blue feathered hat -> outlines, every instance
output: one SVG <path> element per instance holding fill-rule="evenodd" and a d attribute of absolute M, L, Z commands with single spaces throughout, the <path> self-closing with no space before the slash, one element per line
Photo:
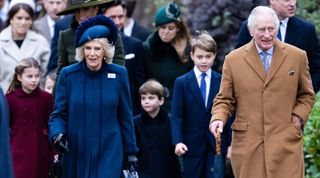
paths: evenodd
<path fill-rule="evenodd" d="M 76 47 L 77 47 L 81 46 L 87 42 L 97 38 L 107 38 L 109 42 L 113 44 L 117 41 L 118 35 L 118 30 L 113 21 L 109 18 L 102 14 L 90 18 L 81 23 L 78 27 L 76 31 L 76 39 L 75 43 Z"/>

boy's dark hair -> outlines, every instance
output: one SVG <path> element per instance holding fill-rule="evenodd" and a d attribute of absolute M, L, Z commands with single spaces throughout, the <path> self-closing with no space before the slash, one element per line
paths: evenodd
<path fill-rule="evenodd" d="M 194 52 L 196 48 L 199 48 L 205 51 L 209 52 L 213 52 L 215 55 L 217 52 L 217 45 L 214 39 L 205 31 L 201 32 L 199 32 L 199 35 L 195 36 L 197 37 L 192 38 L 191 43 L 191 50 L 192 54 Z"/>
<path fill-rule="evenodd" d="M 144 83 L 139 89 L 139 93 L 140 95 L 147 94 L 157 95 L 159 99 L 164 98 L 164 88 L 157 80 L 153 79 L 150 79 Z"/>

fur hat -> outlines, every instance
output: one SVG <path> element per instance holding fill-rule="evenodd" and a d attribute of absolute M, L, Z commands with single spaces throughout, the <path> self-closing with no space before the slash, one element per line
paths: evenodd
<path fill-rule="evenodd" d="M 11 2 L 9 4 L 9 9 L 10 11 L 12 7 L 17 4 L 26 4 L 30 6 L 33 10 L 34 12 L 35 8 L 35 2 L 32 0 L 11 0 Z"/>
<path fill-rule="evenodd" d="M 154 19 L 155 26 L 157 27 L 171 22 L 180 21 L 180 10 L 177 4 L 172 2 L 173 3 L 170 3 L 166 6 L 162 6 L 157 12 Z"/>
<path fill-rule="evenodd" d="M 64 15 L 74 13 L 75 10 L 82 8 L 90 7 L 94 6 L 98 6 L 102 8 L 103 6 L 113 2 L 113 0 L 70 0 L 71 2 L 72 3 L 65 8 L 65 9 L 58 13 L 56 14 L 59 15 Z M 24 0 L 20 0 L 22 1 Z"/>
<path fill-rule="evenodd" d="M 107 38 L 110 43 L 114 44 L 117 40 L 118 34 L 118 30 L 113 21 L 109 18 L 102 14 L 90 18 L 83 22 L 79 25 L 76 31 L 76 47 L 77 47 L 81 46 L 87 42 L 97 38 Z"/>

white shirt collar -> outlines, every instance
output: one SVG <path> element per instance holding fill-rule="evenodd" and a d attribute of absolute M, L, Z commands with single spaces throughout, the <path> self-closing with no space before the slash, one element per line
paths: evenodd
<path fill-rule="evenodd" d="M 194 72 L 197 79 L 200 78 L 201 78 L 201 76 L 203 72 L 201 72 L 195 65 L 194 68 Z M 208 77 L 211 78 L 211 68 L 209 68 L 209 70 L 205 72 Z"/>
<path fill-rule="evenodd" d="M 123 31 L 125 35 L 130 36 L 132 35 L 132 32 L 134 24 L 134 21 L 131 17 L 129 20 L 129 24 L 128 25 L 123 27 Z"/>
<path fill-rule="evenodd" d="M 54 26 L 55 22 L 48 14 L 47 17 L 47 21 L 50 31 L 50 36 L 53 37 L 54 30 Z"/>
<path fill-rule="evenodd" d="M 258 54 L 260 55 L 261 52 L 265 52 L 269 54 L 270 55 L 274 54 L 273 53 L 274 46 L 273 48 L 273 46 L 269 49 L 266 51 L 264 51 L 258 47 L 256 43 L 255 43 L 257 50 Z"/>
<path fill-rule="evenodd" d="M 289 18 L 288 17 L 282 20 L 280 20 L 280 21 L 284 27 L 287 27 L 288 22 Z"/>

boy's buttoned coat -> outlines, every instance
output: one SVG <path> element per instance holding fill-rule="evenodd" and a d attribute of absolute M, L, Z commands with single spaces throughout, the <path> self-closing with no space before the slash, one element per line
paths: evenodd
<path fill-rule="evenodd" d="M 207 108 L 202 97 L 197 79 L 193 69 L 187 73 L 177 78 L 174 85 L 173 96 L 172 110 L 171 127 L 173 144 L 183 143 L 188 147 L 188 151 L 183 156 L 184 158 L 188 157 L 189 163 L 187 165 L 194 164 L 194 167 L 200 167 L 199 164 L 205 162 L 211 155 L 213 160 L 213 155 L 207 153 L 210 152 L 215 152 L 216 146 L 215 139 L 208 126 L 211 118 L 211 111 L 213 100 L 218 92 L 220 85 L 221 75 L 216 72 L 212 71 L 211 74 L 210 90 L 208 95 Z M 230 141 L 231 135 L 228 136 L 230 124 L 225 127 L 225 131 L 222 135 L 222 155 L 225 155 L 227 151 L 227 146 Z M 188 170 L 193 175 L 187 175 L 190 177 L 198 177 L 197 172 L 203 173 L 202 170 Z M 209 171 L 204 174 L 208 177 L 215 175 Z"/>
<path fill-rule="evenodd" d="M 50 55 L 50 47 L 46 39 L 41 35 L 29 30 L 26 35 L 20 48 L 17 45 L 13 39 L 12 34 L 12 28 L 13 27 L 9 26 L 3 30 L 0 34 L 0 63 L 1 61 L 0 70 L 0 76 L 1 86 L 4 91 L 8 91 L 7 90 L 12 79 L 14 74 L 14 69 L 19 62 L 21 60 L 25 58 L 31 57 L 35 59 L 40 63 L 42 76 L 44 76 L 49 59 Z"/>
<path fill-rule="evenodd" d="M 85 178 L 91 177 L 98 178 L 113 178 L 120 177 L 124 153 L 131 154 L 137 152 L 136 147 L 133 122 L 131 111 L 131 103 L 129 91 L 128 77 L 125 68 L 114 64 L 107 64 L 103 63 L 102 68 L 96 72 L 89 71 L 84 60 L 82 62 L 66 67 L 62 70 L 59 78 L 57 82 L 54 109 L 49 122 L 49 136 L 50 140 L 58 133 L 66 134 L 70 151 L 65 155 L 63 169 L 63 178 L 72 178 L 70 177 Z"/>
<path fill-rule="evenodd" d="M 260 58 L 253 40 L 250 43 L 233 51 L 227 55 L 223 68 L 222 80 L 220 90 L 215 99 L 212 111 L 212 120 L 221 120 L 225 123 L 228 117 L 236 110 L 236 119 L 232 127 L 233 131 L 232 146 L 232 156 L 231 160 L 235 177 L 240 178 L 300 178 L 304 177 L 304 164 L 302 133 L 301 129 L 297 129 L 292 122 L 292 113 L 301 116 L 306 123 L 310 111 L 311 111 L 315 98 L 308 69 L 307 57 L 305 52 L 297 48 L 277 40 L 274 46 L 272 60 L 268 75 L 266 74 Z"/>

